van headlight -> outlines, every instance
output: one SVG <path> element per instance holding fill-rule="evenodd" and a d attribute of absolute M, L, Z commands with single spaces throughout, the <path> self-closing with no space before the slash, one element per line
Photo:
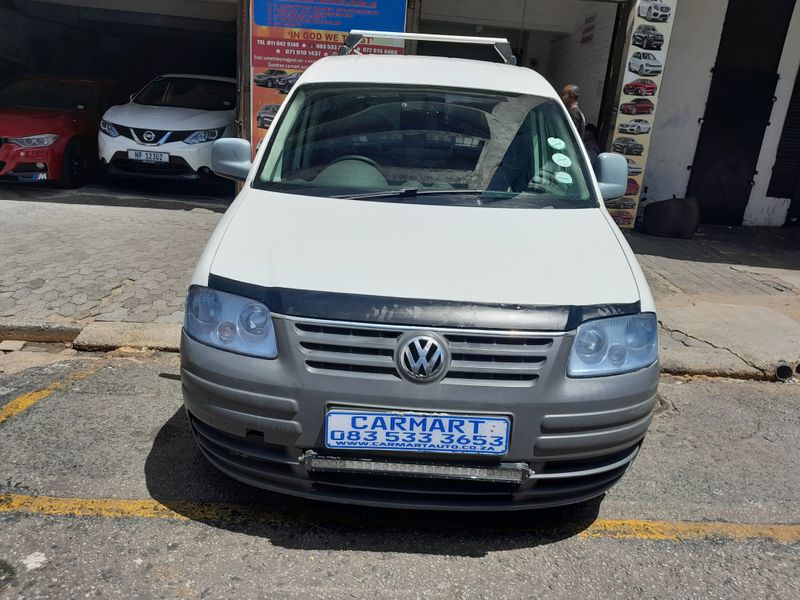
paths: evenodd
<path fill-rule="evenodd" d="M 607 376 L 631 372 L 645 368 L 655 363 L 658 358 L 658 322 L 654 313 L 643 313 L 635 315 L 607 318 L 590 321 L 580 325 L 574 338 L 566 374 L 570 377 L 579 378 Z"/>
<path fill-rule="evenodd" d="M 184 327 L 187 335 L 199 342 L 220 349 L 249 356 L 272 359 L 277 357 L 277 346 L 271 313 L 266 305 L 254 300 L 200 286 L 191 286 L 187 295 Z"/>

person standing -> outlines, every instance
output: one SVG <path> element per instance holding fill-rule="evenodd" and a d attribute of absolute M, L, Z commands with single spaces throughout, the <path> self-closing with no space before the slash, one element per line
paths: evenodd
<path fill-rule="evenodd" d="M 590 160 L 591 166 L 596 169 L 598 156 L 602 152 L 597 140 L 598 136 L 598 128 L 593 124 L 586 124 L 583 142 Z"/>
<path fill-rule="evenodd" d="M 569 113 L 578 131 L 580 138 L 583 140 L 585 134 L 586 124 L 586 119 L 578 104 L 580 93 L 579 87 L 574 84 L 568 84 L 563 87 L 561 93 L 561 98 Z"/>

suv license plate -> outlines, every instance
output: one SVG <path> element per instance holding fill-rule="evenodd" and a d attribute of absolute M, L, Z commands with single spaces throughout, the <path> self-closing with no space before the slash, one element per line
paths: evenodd
<path fill-rule="evenodd" d="M 128 156 L 129 160 L 148 162 L 160 162 L 165 163 L 169 162 L 169 153 L 134 150 L 128 150 Z"/>
<path fill-rule="evenodd" d="M 510 431 L 510 421 L 509 417 L 398 412 L 380 412 L 333 409 L 326 413 L 325 446 L 332 449 L 373 450 L 438 453 L 498 455 L 507 454 Z"/>

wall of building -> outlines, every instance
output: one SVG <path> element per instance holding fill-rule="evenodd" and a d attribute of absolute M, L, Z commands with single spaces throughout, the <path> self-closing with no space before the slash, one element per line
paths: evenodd
<path fill-rule="evenodd" d="M 580 4 L 579 0 L 495 0 L 491 2 L 484 0 L 422 0 L 421 20 L 455 23 L 480 24 L 490 27 L 559 32 L 570 32 L 577 11 Z"/>
<path fill-rule="evenodd" d="M 572 28 L 569 34 L 556 37 L 551 43 L 547 67 L 547 75 L 552 84 L 558 89 L 569 83 L 577 84 L 581 90 L 580 105 L 589 123 L 597 124 L 602 100 L 610 50 L 612 44 L 617 7 L 614 3 L 600 2 L 581 2 L 576 13 Z"/>
<path fill-rule="evenodd" d="M 530 31 L 527 35 L 527 42 L 525 46 L 525 54 L 522 59 L 522 66 L 531 68 L 548 78 L 550 77 L 549 58 L 551 44 L 555 34 L 537 31 Z"/>
<path fill-rule="evenodd" d="M 236 33 L 235 10 L 232 21 L 104 10 L 65 1 L 56 3 L 15 0 L 9 9 L 0 9 L 0 73 L 0 80 L 23 73 L 40 73 L 115 79 L 133 92 L 155 76 L 165 72 L 199 72 L 214 75 L 234 75 L 236 71 Z M 13 52 L 5 52 L 5 45 L 9 39 L 14 45 Z M 228 10 L 236 4 L 216 3 Z"/>
<path fill-rule="evenodd" d="M 15 11 L 8 9 L 0 8 L 0 82 L 12 76 L 29 70 L 28 65 L 32 63 L 32 57 L 31 46 L 22 22 L 22 17 Z"/>
<path fill-rule="evenodd" d="M 650 201 L 684 196 L 688 185 L 690 174 L 688 167 L 693 161 L 701 126 L 699 119 L 703 117 L 712 77 L 711 70 L 715 63 L 727 7 L 728 0 L 678 0 L 670 45 L 663 78 L 643 186 L 643 197 Z"/>
<path fill-rule="evenodd" d="M 790 199 L 768 197 L 767 192 L 788 107 L 800 66 L 800 3 L 795 6 L 778 71 L 780 78 L 777 85 L 775 94 L 776 100 L 773 107 L 769 126 L 766 131 L 758 163 L 755 181 L 745 213 L 744 225 L 762 225 L 779 226 L 784 224 L 790 204 Z"/>
<path fill-rule="evenodd" d="M 134 1 L 128 0 L 46 0 L 51 3 L 83 8 L 88 8 L 175 16 L 196 19 L 203 19 L 229 21 L 236 21 L 236 0 L 138 0 Z"/>

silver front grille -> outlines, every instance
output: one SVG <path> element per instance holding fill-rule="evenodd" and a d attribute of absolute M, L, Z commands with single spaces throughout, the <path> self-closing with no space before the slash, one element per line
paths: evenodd
<path fill-rule="evenodd" d="M 512 332 L 451 330 L 438 328 L 424 329 L 304 320 L 296 320 L 293 325 L 299 349 L 308 371 L 318 373 L 375 378 L 400 379 L 394 357 L 399 340 L 405 333 L 431 331 L 446 339 L 452 360 L 442 383 L 484 385 L 533 386 L 541 376 L 555 342 L 554 335 Z"/>

